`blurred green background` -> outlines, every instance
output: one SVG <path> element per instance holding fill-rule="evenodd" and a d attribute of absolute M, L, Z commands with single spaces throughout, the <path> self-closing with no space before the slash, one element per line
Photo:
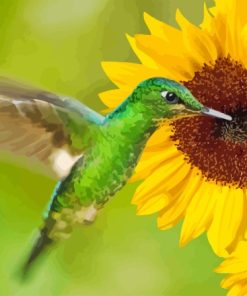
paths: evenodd
<path fill-rule="evenodd" d="M 136 185 L 128 185 L 107 206 L 93 227 L 80 228 L 75 231 L 71 239 L 63 243 L 41 260 L 31 281 L 21 285 L 16 276 L 16 272 L 30 248 L 35 235 L 35 229 L 41 224 L 41 216 L 55 184 L 54 180 L 6 162 L 1 162 L 0 179 L 0 232 L 1 236 L 0 255 L 0 295 L 38 295 L 73 296 L 77 295 L 94 296 L 110 295 L 127 296 L 150 296 L 225 295 L 225 291 L 218 286 L 222 277 L 212 272 L 220 261 L 211 251 L 205 236 L 194 241 L 181 250 L 178 246 L 180 226 L 165 232 L 157 230 L 155 216 L 139 217 L 135 216 L 135 207 L 129 204 Z M 147 32 L 143 19 L 144 11 L 175 26 L 175 11 L 179 7 L 185 15 L 197 25 L 202 18 L 203 0 L 94 0 L 90 1 L 76 0 L 0 0 L 0 74 L 11 76 L 55 92 L 76 97 L 96 110 L 101 110 L 103 106 L 97 97 L 97 93 L 113 87 L 102 71 L 100 64 L 101 60 L 136 61 L 125 38 L 126 31 L 130 34 Z M 211 6 L 213 1 L 206 1 Z"/>

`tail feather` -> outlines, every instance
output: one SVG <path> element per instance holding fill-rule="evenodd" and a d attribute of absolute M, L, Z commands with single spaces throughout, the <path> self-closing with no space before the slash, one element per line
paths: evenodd
<path fill-rule="evenodd" d="M 72 225 L 73 211 L 70 209 L 65 209 L 61 212 L 64 214 L 59 213 L 51 212 L 50 211 L 48 216 L 44 222 L 44 227 L 40 230 L 39 235 L 27 259 L 22 267 L 21 272 L 23 280 L 28 276 L 32 267 L 39 257 L 51 246 L 56 242 L 61 241 L 68 238 L 72 231 Z"/>
<path fill-rule="evenodd" d="M 86 224 L 91 223 L 95 220 L 97 212 L 94 204 L 92 204 L 87 207 L 69 208 L 64 208 L 59 212 L 49 211 L 48 215 L 45 220 L 43 228 L 40 230 L 39 235 L 32 249 L 30 254 L 24 264 L 21 270 L 22 279 L 25 279 L 29 274 L 32 267 L 39 257 L 51 246 L 56 242 L 59 242 L 68 239 L 72 233 L 73 227 L 76 223 L 82 224 Z"/>
<path fill-rule="evenodd" d="M 47 236 L 47 228 L 43 228 L 40 232 L 35 244 L 32 249 L 31 252 L 23 266 L 22 271 L 22 277 L 25 278 L 26 278 L 30 271 L 33 265 L 36 261 L 39 256 L 47 249 L 49 248 L 54 241 Z"/>

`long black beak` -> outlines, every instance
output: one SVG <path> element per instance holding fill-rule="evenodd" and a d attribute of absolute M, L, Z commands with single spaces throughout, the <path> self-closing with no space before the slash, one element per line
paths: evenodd
<path fill-rule="evenodd" d="M 230 121 L 232 120 L 232 117 L 231 116 L 224 113 L 222 113 L 213 109 L 207 108 L 208 107 L 203 107 L 200 112 L 203 114 L 214 117 L 227 120 Z"/>

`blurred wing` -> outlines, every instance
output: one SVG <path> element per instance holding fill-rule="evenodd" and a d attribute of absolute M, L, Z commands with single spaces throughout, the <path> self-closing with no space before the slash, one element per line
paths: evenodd
<path fill-rule="evenodd" d="M 80 102 L 67 97 L 60 97 L 54 94 L 27 86 L 19 84 L 8 79 L 0 77 L 0 150 L 11 152 L 20 156 L 29 157 L 26 160 L 32 159 L 32 165 L 36 161 L 50 168 L 49 173 L 53 173 L 60 178 L 66 175 L 74 163 L 83 153 L 83 149 L 88 139 L 88 132 L 91 127 L 97 128 L 97 125 L 102 124 L 104 117 L 88 108 Z"/>

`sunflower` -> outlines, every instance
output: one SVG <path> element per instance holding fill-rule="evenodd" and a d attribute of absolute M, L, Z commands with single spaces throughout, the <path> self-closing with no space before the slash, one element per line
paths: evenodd
<path fill-rule="evenodd" d="M 183 219 L 180 245 L 184 245 L 206 231 L 209 242 L 217 256 L 227 256 L 233 250 L 239 240 L 244 238 L 247 230 L 247 217 L 244 213 L 247 203 L 246 191 L 247 187 L 247 28 L 246 0 L 216 0 L 214 8 L 204 7 L 204 17 L 200 26 L 192 25 L 178 9 L 176 16 L 179 29 L 170 26 L 145 13 L 144 18 L 150 32 L 148 35 L 127 36 L 130 44 L 141 63 L 113 62 L 103 62 L 104 71 L 118 88 L 101 93 L 100 97 L 110 111 L 122 102 L 133 90 L 140 81 L 152 77 L 162 76 L 181 82 L 204 104 L 231 115 L 234 119 L 230 122 L 207 117 L 195 117 L 180 119 L 162 127 L 151 137 L 139 162 L 133 180 L 144 180 L 134 193 L 133 204 L 137 205 L 137 215 L 158 214 L 158 227 L 163 230 L 170 228 Z"/>
<path fill-rule="evenodd" d="M 222 281 L 221 286 L 229 290 L 228 296 L 247 296 L 247 242 L 241 241 L 236 248 L 236 250 L 217 268 L 215 272 L 224 273 L 229 273 L 228 277 Z"/>

